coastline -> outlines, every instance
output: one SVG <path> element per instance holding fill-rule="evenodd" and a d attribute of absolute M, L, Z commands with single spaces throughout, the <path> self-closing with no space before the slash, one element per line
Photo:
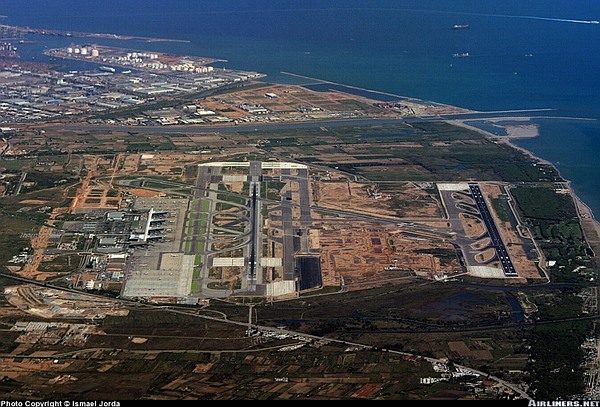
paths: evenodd
<path fill-rule="evenodd" d="M 514 129 L 507 129 L 507 136 L 499 136 L 474 126 L 472 126 L 461 120 L 450 120 L 449 123 L 478 132 L 498 142 L 507 144 L 512 148 L 519 150 L 525 154 L 533 160 L 540 162 L 553 167 L 564 180 L 565 186 L 573 200 L 585 240 L 590 248 L 595 254 L 600 252 L 600 222 L 596 219 L 592 210 L 577 194 L 571 185 L 571 181 L 563 177 L 558 169 L 550 162 L 537 156 L 530 151 L 513 143 L 512 139 L 540 137 L 537 131 L 533 132 L 532 129 L 535 125 L 530 125 L 526 126 L 527 131 L 523 133 L 519 133 L 516 125 Z M 520 118 L 526 120 L 526 118 Z"/>

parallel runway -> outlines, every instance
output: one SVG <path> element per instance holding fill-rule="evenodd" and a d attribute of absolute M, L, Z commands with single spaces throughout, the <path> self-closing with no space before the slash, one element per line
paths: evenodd
<path fill-rule="evenodd" d="M 502 266 L 504 274 L 508 277 L 517 277 L 518 274 L 511 260 L 507 249 L 503 242 L 495 223 L 479 187 L 477 184 L 471 183 L 469 186 L 471 193 L 479 210 L 481 217 L 485 225 L 493 247 L 495 249 L 497 257 Z"/>

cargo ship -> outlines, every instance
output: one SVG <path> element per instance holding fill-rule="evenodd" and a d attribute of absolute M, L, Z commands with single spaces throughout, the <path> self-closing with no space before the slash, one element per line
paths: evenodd
<path fill-rule="evenodd" d="M 453 54 L 453 57 L 456 58 L 467 58 L 469 57 L 469 53 L 467 52 L 463 52 L 465 53 L 457 53 Z"/>
<path fill-rule="evenodd" d="M 453 25 L 452 29 L 455 30 L 467 29 L 470 28 L 470 25 L 466 24 L 457 24 Z"/>

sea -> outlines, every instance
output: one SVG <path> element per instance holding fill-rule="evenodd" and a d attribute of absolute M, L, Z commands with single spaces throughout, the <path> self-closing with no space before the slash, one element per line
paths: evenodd
<path fill-rule="evenodd" d="M 515 144 L 552 163 L 571 184 L 578 196 L 600 217 L 600 26 L 600 0 L 343 0 L 168 0 L 0 0 L 0 24 L 86 32 L 105 33 L 177 40 L 156 42 L 95 39 L 93 43 L 129 48 L 221 59 L 213 66 L 260 72 L 267 75 L 266 81 L 294 84 L 314 83 L 312 78 L 404 97 L 409 97 L 481 111 L 548 109 L 544 115 L 531 114 L 539 129 L 539 137 L 515 140 Z M 85 40 L 73 38 L 36 35 L 36 44 L 18 44 L 22 59 L 44 61 L 43 48 L 62 47 Z M 453 30 L 454 24 L 469 25 L 464 29 Z M 467 58 L 456 58 L 454 54 L 466 54 Z"/>

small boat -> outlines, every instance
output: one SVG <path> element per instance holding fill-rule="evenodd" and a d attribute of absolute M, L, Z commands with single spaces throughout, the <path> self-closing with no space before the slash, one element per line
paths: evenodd
<path fill-rule="evenodd" d="M 469 24 L 457 24 L 453 25 L 452 29 L 455 30 L 467 29 L 471 27 L 470 26 Z"/>
<path fill-rule="evenodd" d="M 465 53 L 457 53 L 453 54 L 453 57 L 456 58 L 467 58 L 469 57 L 469 53 L 467 52 L 463 52 Z"/>

